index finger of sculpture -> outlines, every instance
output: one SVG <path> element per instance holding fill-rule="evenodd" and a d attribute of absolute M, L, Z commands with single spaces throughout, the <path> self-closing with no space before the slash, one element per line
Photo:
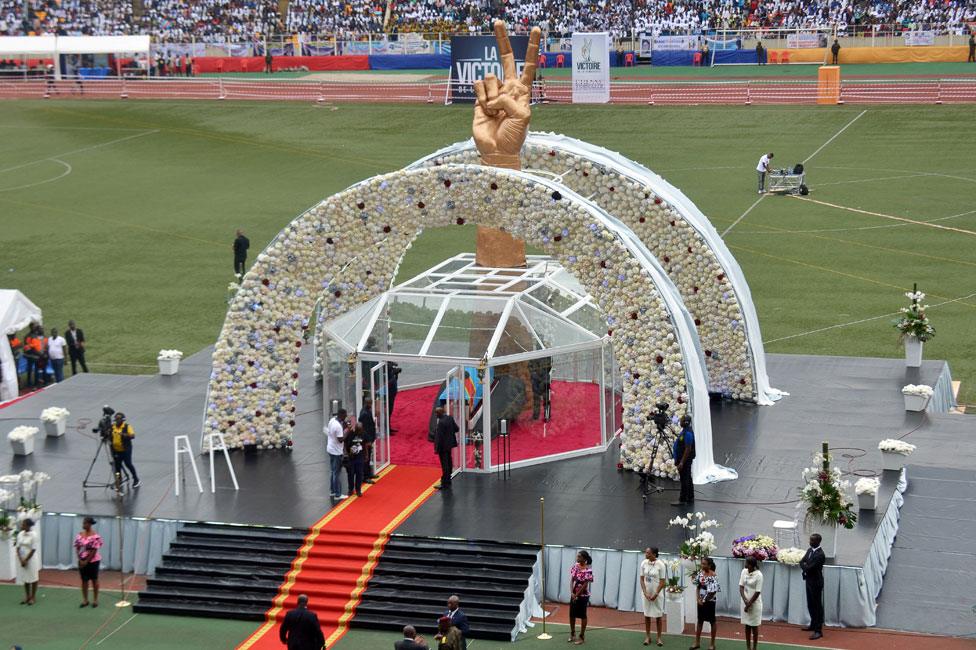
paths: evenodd
<path fill-rule="evenodd" d="M 505 80 L 517 78 L 514 52 L 508 34 L 506 24 L 502 21 L 495 21 L 494 28 L 498 49 L 499 56 L 503 71 L 503 77 Z"/>
<path fill-rule="evenodd" d="M 530 89 L 536 75 L 536 70 L 541 38 L 541 31 L 539 27 L 535 27 L 531 30 L 523 72 L 521 76 L 521 82 Z"/>

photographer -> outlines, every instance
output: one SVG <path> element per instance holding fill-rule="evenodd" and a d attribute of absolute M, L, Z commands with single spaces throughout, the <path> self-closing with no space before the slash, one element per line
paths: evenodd
<path fill-rule="evenodd" d="M 115 414 L 114 423 L 111 429 L 111 445 L 114 467 L 117 475 L 121 476 L 123 464 L 131 475 L 133 482 L 133 488 L 137 488 L 142 485 L 132 462 L 132 441 L 135 435 L 133 429 L 125 420 L 124 414 L 120 412 Z"/>

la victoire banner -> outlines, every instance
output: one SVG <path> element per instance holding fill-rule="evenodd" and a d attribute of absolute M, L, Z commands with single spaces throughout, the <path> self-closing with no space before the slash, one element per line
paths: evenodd
<path fill-rule="evenodd" d="M 472 103 L 476 100 L 472 82 L 484 79 L 487 74 L 491 73 L 501 80 L 504 76 L 498 53 L 498 46 L 495 35 L 487 36 L 451 36 L 451 96 L 454 101 Z M 525 64 L 525 58 L 529 40 L 529 36 L 509 36 L 516 62 L 517 75 L 521 75 Z"/>
<path fill-rule="evenodd" d="M 595 33 L 576 33 L 572 37 L 572 103 L 607 103 L 610 99 L 610 74 L 609 53 L 610 43 L 609 34 L 605 32 Z"/>

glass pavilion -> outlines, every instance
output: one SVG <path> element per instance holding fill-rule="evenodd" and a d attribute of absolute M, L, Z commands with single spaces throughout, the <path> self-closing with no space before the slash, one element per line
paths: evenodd
<path fill-rule="evenodd" d="M 352 415 L 361 409 L 365 398 L 371 398 L 378 431 L 373 455 L 377 469 L 402 458 L 411 446 L 434 458 L 427 436 L 433 407 L 442 404 L 461 428 L 454 466 L 462 470 L 485 472 L 602 451 L 621 427 L 621 388 L 604 317 L 574 277 L 549 256 L 527 256 L 527 268 L 490 268 L 477 265 L 473 254 L 461 254 L 448 259 L 336 319 L 320 324 L 324 410 L 331 414 L 342 404 Z M 391 403 L 397 396 L 411 406 L 397 411 L 398 436 L 389 440 Z"/>

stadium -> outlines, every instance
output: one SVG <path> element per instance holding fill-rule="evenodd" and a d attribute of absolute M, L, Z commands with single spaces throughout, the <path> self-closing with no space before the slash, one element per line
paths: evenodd
<path fill-rule="evenodd" d="M 0 643 L 19 648 L 476 648 L 586 646 L 959 649 L 976 647 L 976 619 L 968 589 L 976 529 L 974 312 L 976 7 L 964 0 L 501 2 L 494 0 L 0 0 L 0 325 L 0 605 Z"/>

